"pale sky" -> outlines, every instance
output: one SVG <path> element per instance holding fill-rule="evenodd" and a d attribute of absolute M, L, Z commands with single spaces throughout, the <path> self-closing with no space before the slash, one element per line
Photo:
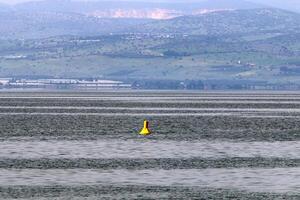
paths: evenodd
<path fill-rule="evenodd" d="M 0 0 L 0 3 L 11 4 L 22 3 L 23 2 L 30 1 L 28 0 Z"/>
<path fill-rule="evenodd" d="M 35 1 L 43 1 L 41 0 L 0 0 L 0 3 L 11 4 L 15 4 L 24 2 Z M 161 2 L 158 0 L 127 0 L 130 1 L 138 1 L 153 2 Z M 79 1 L 105 1 L 103 0 L 76 0 Z M 170 0 L 161 0 L 163 1 L 170 2 Z M 111 0 L 113 1 L 120 1 L 120 0 Z M 121 1 L 125 1 L 126 0 L 122 0 Z M 106 0 L 109 1 L 110 1 L 110 0 Z M 190 0 L 186 0 L 188 1 Z"/>
<path fill-rule="evenodd" d="M 275 5 L 280 6 L 289 7 L 293 8 L 293 6 L 299 6 L 300 4 L 300 0 L 246 0 L 250 2 L 254 2 L 264 4 Z M 203 0 L 126 0 L 129 1 L 136 1 L 153 2 L 194 2 L 205 1 Z M 32 1 L 41 1 L 39 0 L 0 0 L 0 3 L 13 4 L 25 2 Z M 111 1 L 109 0 L 79 0 L 82 1 Z M 114 1 L 127 1 L 125 0 L 111 0 Z"/>
<path fill-rule="evenodd" d="M 204 0 L 73 0 L 76 1 L 135 1 L 139 2 L 137 1 L 146 2 L 195 2 L 206 1 Z M 11 5 L 19 3 L 36 1 L 43 1 L 41 0 L 0 0 L 0 3 L 10 4 Z M 60 0 L 56 0 L 54 1 L 58 1 Z"/>
<path fill-rule="evenodd" d="M 156 2 L 195 2 L 206 1 L 204 0 L 74 0 L 77 1 L 133 1 Z M 33 1 L 43 1 L 41 0 L 0 0 L 0 3 L 11 4 L 15 4 L 24 2 Z M 259 0 L 258 1 L 260 1 L 261 2 L 265 0 Z M 248 1 L 252 1 L 252 0 L 248 0 Z M 256 0 L 253 0 L 253 1 L 257 1 Z M 268 0 L 266 0 L 266 1 L 270 1 Z"/>

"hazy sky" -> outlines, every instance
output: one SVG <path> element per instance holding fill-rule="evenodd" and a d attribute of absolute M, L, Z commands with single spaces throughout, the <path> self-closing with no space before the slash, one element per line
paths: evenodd
<path fill-rule="evenodd" d="M 24 2 L 29 0 L 0 0 L 0 3 L 12 4 Z"/>
<path fill-rule="evenodd" d="M 272 5 L 277 4 L 277 6 L 280 5 L 291 7 L 300 5 L 300 0 L 247 0 L 249 1 L 259 3 Z M 127 0 L 130 1 L 137 1 L 154 2 L 181 2 L 194 2 L 205 1 L 203 0 Z M 38 0 L 0 0 L 0 3 L 13 4 L 30 1 L 40 1 Z M 80 0 L 83 1 L 102 1 L 100 0 Z M 115 1 L 122 1 L 120 0 L 112 0 Z"/>
<path fill-rule="evenodd" d="M 136 1 L 153 2 L 175 2 L 173 1 L 180 2 L 190 2 L 205 1 L 203 0 L 110 0 L 113 1 Z M 13 4 L 25 2 L 32 1 L 42 1 L 40 0 L 0 0 L 0 3 Z M 109 0 L 74 0 L 77 1 L 111 1 Z"/>
<path fill-rule="evenodd" d="M 32 1 L 42 1 L 40 0 L 0 0 L 0 3 L 13 4 L 25 2 Z M 130 1 L 138 1 L 153 2 L 159 2 L 161 1 L 160 0 L 127 0 Z M 76 0 L 79 1 L 105 1 L 103 0 Z M 162 1 L 166 1 L 169 2 L 173 0 L 161 0 Z M 121 0 L 111 0 L 114 1 L 123 1 Z M 124 1 L 126 0 L 122 0 Z M 186 0 L 188 1 L 190 0 Z M 198 0 L 200 1 L 202 0 Z"/>
<path fill-rule="evenodd" d="M 151 2 L 195 2 L 206 1 L 204 0 L 73 0 L 76 1 L 134 1 Z M 0 0 L 0 3 L 11 4 L 15 4 L 24 2 L 33 1 L 43 1 L 41 0 Z"/>
<path fill-rule="evenodd" d="M 153 2 L 193 2 L 206 1 L 204 0 L 126 0 L 129 1 L 136 1 Z M 25 2 L 32 1 L 42 1 L 40 0 L 0 0 L 0 3 L 13 4 Z M 108 0 L 76 0 L 79 1 L 110 1 Z M 260 2 L 267 1 L 271 1 L 269 0 L 257 0 L 257 1 L 259 1 Z M 127 1 L 125 0 L 111 0 L 114 1 Z M 251 2 L 253 0 L 247 0 Z M 254 0 L 253 1 L 255 1 L 256 1 Z"/>

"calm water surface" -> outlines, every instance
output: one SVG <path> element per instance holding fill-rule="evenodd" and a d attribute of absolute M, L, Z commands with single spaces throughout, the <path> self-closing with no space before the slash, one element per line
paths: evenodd
<path fill-rule="evenodd" d="M 254 198 L 261 196 L 265 199 L 276 197 L 280 199 L 300 197 L 300 118 L 300 93 L 270 93 L 234 93 L 143 92 L 55 93 L 24 93 L 0 93 L 0 122 L 1 126 L 0 143 L 0 196 L 10 199 L 20 198 L 29 199 L 78 198 L 91 196 L 96 199 L 104 190 L 109 198 L 123 198 L 127 199 L 153 197 L 167 199 L 176 193 L 170 191 L 186 191 L 176 195 L 182 199 L 193 197 L 203 197 L 203 191 L 213 199 L 218 198 Z M 149 119 L 156 122 L 151 128 L 154 132 L 153 137 L 143 138 L 137 134 L 144 119 Z M 134 167 L 130 170 L 130 165 L 135 159 L 139 159 L 139 168 Z M 72 135 L 77 129 L 82 136 L 92 137 L 89 139 L 80 139 L 77 134 Z M 163 161 L 172 162 L 172 168 L 165 169 Z M 126 129 L 122 127 L 121 117 L 127 117 Z M 197 163 L 192 160 L 190 164 L 180 168 L 187 159 L 196 159 Z M 176 121 L 189 121 L 193 122 L 177 126 Z M 153 163 L 153 159 L 160 159 L 153 165 L 147 167 L 147 163 Z M 109 134 L 103 134 L 97 127 L 107 130 Z M 210 139 L 199 139 L 197 130 L 204 137 Z M 82 159 L 92 159 L 86 164 L 82 164 Z M 131 187 L 142 188 L 143 192 L 129 188 Z M 174 135 L 173 139 L 166 139 L 165 135 Z M 65 165 L 58 162 L 66 161 L 73 165 Z M 68 191 L 68 187 L 74 187 L 70 193 L 60 191 Z M 239 135 L 238 140 L 229 134 Z M 122 159 L 123 166 L 119 163 L 117 159 Z M 87 187 L 96 187 L 93 192 Z M 30 166 L 27 162 L 39 164 Z M 210 120 L 200 121 L 210 116 Z M 101 167 L 110 162 L 105 169 Z M 63 138 L 64 134 L 68 135 L 68 139 Z M 110 121 L 111 117 L 115 117 L 115 121 Z M 221 162 L 239 162 L 234 164 Z M 101 165 L 93 164 L 101 161 Z M 157 130 L 164 130 L 163 134 Z M 207 163 L 211 163 L 203 168 Z M 228 168 L 223 166 L 233 166 Z"/>

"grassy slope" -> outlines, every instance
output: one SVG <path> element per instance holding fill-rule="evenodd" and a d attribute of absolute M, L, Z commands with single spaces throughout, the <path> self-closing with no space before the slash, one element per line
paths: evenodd
<path fill-rule="evenodd" d="M 0 40 L 0 76 L 44 75 L 62 77 L 84 77 L 127 78 L 140 79 L 144 78 L 151 79 L 226 79 L 267 80 L 274 81 L 298 80 L 299 72 L 283 74 L 279 69 L 284 66 L 296 69 L 300 62 L 300 43 L 299 38 L 300 34 L 293 30 L 298 22 L 292 17 L 297 14 L 276 10 L 271 14 L 265 11 L 253 10 L 250 18 L 244 16 L 250 16 L 251 12 L 248 11 L 242 15 L 249 21 L 255 16 L 260 16 L 262 11 L 267 17 L 252 31 L 241 31 L 237 28 L 236 33 L 228 34 L 191 35 L 187 36 L 179 35 L 168 37 L 160 33 L 154 36 L 144 35 L 123 35 L 88 37 L 54 37 L 46 39 L 26 40 Z M 266 27 L 262 30 L 257 30 L 273 18 L 272 24 L 278 24 L 272 31 L 266 32 L 270 27 Z M 228 21 L 239 20 L 237 13 L 229 13 Z M 21 56 L 27 56 L 23 58 L 13 58 L 10 56 Z M 247 23 L 243 21 L 241 26 L 246 27 Z M 281 20 L 274 20 L 278 15 Z M 227 29 L 233 30 L 234 25 Z M 217 18 L 214 13 L 212 19 Z M 218 18 L 224 15 L 222 12 Z M 287 19 L 289 25 L 285 24 Z M 284 24 L 283 28 L 279 27 Z"/>
<path fill-rule="evenodd" d="M 209 39 L 201 37 L 189 37 L 185 38 L 181 37 L 172 39 L 157 39 L 150 37 L 142 40 L 138 39 L 132 39 L 128 40 L 126 36 L 103 37 L 82 40 L 71 38 L 54 38 L 50 40 L 36 41 L 29 41 L 22 45 L 15 42 L 11 42 L 11 46 L 15 45 L 18 47 L 10 47 L 9 55 L 25 55 L 28 58 L 15 59 L 4 57 L 9 54 L 3 52 L 0 61 L 0 72 L 1 76 L 25 75 L 45 75 L 75 77 L 91 77 L 134 78 L 183 79 L 225 78 L 226 79 L 238 78 L 240 73 L 243 78 L 261 79 L 270 78 L 277 75 L 281 66 L 291 66 L 300 61 L 298 57 L 300 44 L 296 39 L 297 37 L 280 36 L 275 38 L 256 41 L 235 41 L 227 42 L 231 38 L 213 38 Z M 5 49 L 9 49 L 7 42 Z M 172 54 L 166 54 L 169 50 Z M 249 66 L 249 64 L 255 64 L 255 66 Z"/>

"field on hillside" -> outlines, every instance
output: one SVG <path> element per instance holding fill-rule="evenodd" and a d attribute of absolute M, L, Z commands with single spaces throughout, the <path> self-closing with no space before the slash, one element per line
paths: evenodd
<path fill-rule="evenodd" d="M 300 161 L 300 94 L 291 92 L 201 92 L 112 91 L 99 92 L 0 92 L 0 197 L 6 199 L 88 199 L 111 198 L 117 199 L 174 198 L 214 198 L 230 199 L 234 198 L 263 199 L 297 199 L 300 195 L 299 173 Z M 138 134 L 145 119 L 149 120 L 153 134 L 147 137 Z"/>
<path fill-rule="evenodd" d="M 209 79 L 222 80 L 249 80 L 262 81 L 267 80 L 271 83 L 286 83 L 287 78 L 297 84 L 299 73 L 299 58 L 300 46 L 297 34 L 281 35 L 271 34 L 266 38 L 252 34 L 237 36 L 194 36 L 140 35 L 122 35 L 91 37 L 56 37 L 52 38 L 20 41 L 18 40 L 0 41 L 0 75 L 4 77 L 28 76 L 35 77 L 49 76 L 54 77 L 93 77 L 115 79 L 127 79 L 134 80 L 149 79 L 172 80 L 205 80 Z"/>

